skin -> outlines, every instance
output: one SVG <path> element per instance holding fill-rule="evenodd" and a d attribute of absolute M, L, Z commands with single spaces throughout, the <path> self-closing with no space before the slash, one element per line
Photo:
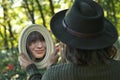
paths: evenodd
<path fill-rule="evenodd" d="M 45 54 L 46 50 L 46 46 L 45 42 L 37 41 L 33 43 L 31 43 L 31 45 L 29 47 L 30 51 L 31 51 L 34 58 L 42 58 Z"/>

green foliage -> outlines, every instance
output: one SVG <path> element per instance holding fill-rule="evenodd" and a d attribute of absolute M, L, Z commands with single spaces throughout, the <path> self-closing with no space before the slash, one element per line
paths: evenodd
<path fill-rule="evenodd" d="M 120 0 L 98 0 L 99 3 L 103 8 L 106 14 L 105 15 L 107 19 L 108 19 L 115 25 L 119 32 L 120 29 L 119 28 L 120 22 L 119 24 L 120 18 L 120 8 L 119 10 L 120 3 L 119 2 Z"/>
<path fill-rule="evenodd" d="M 19 54 L 17 49 L 14 49 L 10 50 L 1 50 L 0 53 L 1 54 L 0 59 L 1 63 L 0 64 L 0 71 L 1 69 L 0 74 L 0 80 L 26 80 L 27 77 L 26 72 L 22 71 L 18 61 L 18 57 L 17 57 Z"/>

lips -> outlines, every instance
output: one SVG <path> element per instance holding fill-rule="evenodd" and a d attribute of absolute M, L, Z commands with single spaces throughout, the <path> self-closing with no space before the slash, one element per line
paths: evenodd
<path fill-rule="evenodd" d="M 37 54 L 41 54 L 45 52 L 45 50 L 43 49 L 41 50 L 35 50 L 35 51 Z"/>

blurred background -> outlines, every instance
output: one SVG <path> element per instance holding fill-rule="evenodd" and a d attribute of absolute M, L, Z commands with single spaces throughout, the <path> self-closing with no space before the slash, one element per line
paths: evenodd
<path fill-rule="evenodd" d="M 18 62 L 18 54 L 19 56 L 18 47 L 18 42 L 20 34 L 21 31 L 27 26 L 31 24 L 39 24 L 45 26 L 50 32 L 50 28 L 49 26 L 50 20 L 55 13 L 61 10 L 69 8 L 73 4 L 74 0 L 0 0 L 0 80 L 26 80 L 26 73 L 23 71 L 22 71 Z M 119 33 L 119 37 L 120 35 L 120 8 L 119 10 L 120 4 L 120 0 L 93 0 L 99 3 L 103 8 L 104 9 L 105 17 L 111 21 L 116 27 Z M 118 52 L 115 59 L 120 60 L 120 37 L 117 42 L 116 41 L 115 46 L 117 46 Z M 52 36 L 54 41 L 57 42 L 57 41 L 53 35 Z"/>

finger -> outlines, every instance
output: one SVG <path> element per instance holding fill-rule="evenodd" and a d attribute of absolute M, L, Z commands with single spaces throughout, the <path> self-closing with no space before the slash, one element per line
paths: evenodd
<path fill-rule="evenodd" d="M 21 56 L 24 60 L 29 61 L 28 57 L 24 54 L 21 54 Z"/>
<path fill-rule="evenodd" d="M 58 43 L 57 45 L 56 43 L 55 49 L 59 51 L 60 51 L 60 43 Z"/>
<path fill-rule="evenodd" d="M 59 50 L 57 49 L 56 48 L 53 54 L 55 55 L 58 55 Z"/>
<path fill-rule="evenodd" d="M 21 60 L 19 55 L 18 60 L 20 64 L 21 65 L 22 65 L 22 61 Z"/>
<path fill-rule="evenodd" d="M 22 56 L 20 56 L 20 61 L 24 63 L 28 63 L 28 60 L 26 59 Z"/>
<path fill-rule="evenodd" d="M 26 59 L 27 59 L 26 55 L 22 53 L 21 56 Z"/>
<path fill-rule="evenodd" d="M 60 43 L 58 43 L 54 45 L 57 47 L 59 47 Z"/>

